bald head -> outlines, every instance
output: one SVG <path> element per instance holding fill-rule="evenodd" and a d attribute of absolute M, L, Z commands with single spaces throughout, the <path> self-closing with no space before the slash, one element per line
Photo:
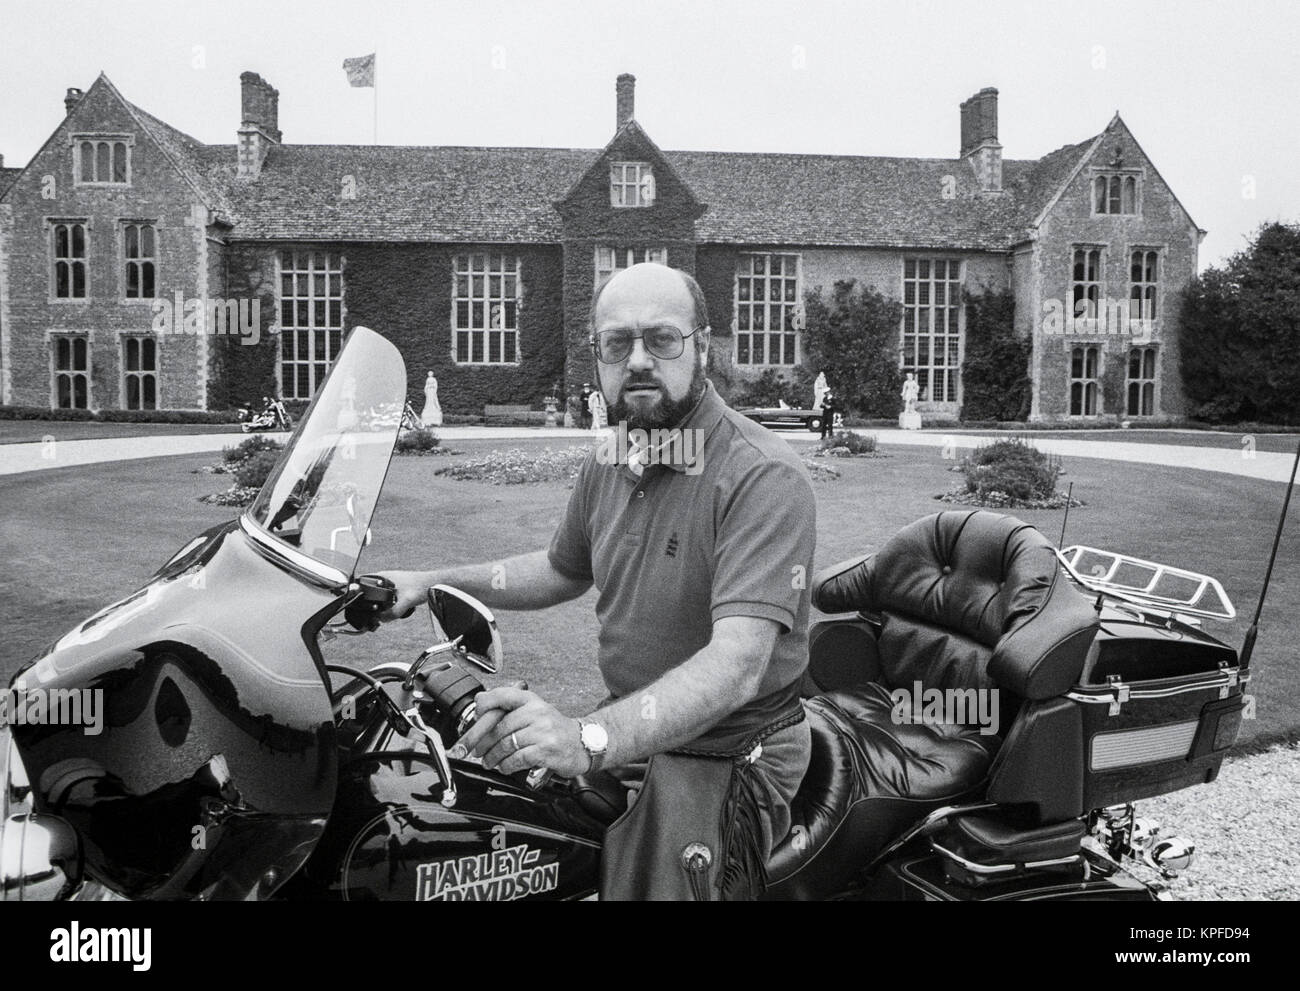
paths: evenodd
<path fill-rule="evenodd" d="M 648 298 L 674 309 L 680 303 L 684 313 L 690 314 L 690 328 L 709 326 L 707 305 L 698 282 L 687 272 L 658 263 L 645 262 L 617 271 L 602 281 L 595 289 L 589 313 L 589 328 L 594 330 L 600 316 L 602 306 L 610 309 L 644 302 Z"/>

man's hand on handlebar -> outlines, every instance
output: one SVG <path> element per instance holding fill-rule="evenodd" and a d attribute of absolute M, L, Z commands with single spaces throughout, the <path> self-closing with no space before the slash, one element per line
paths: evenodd
<path fill-rule="evenodd" d="M 396 597 L 392 607 L 377 614 L 377 618 L 382 622 L 387 622 L 408 617 L 418 608 L 426 603 L 429 586 L 427 573 L 415 571 L 394 571 L 375 572 L 375 574 L 386 579 L 395 586 Z"/>
<path fill-rule="evenodd" d="M 476 756 L 482 756 L 484 767 L 509 774 L 538 767 L 545 767 L 564 777 L 574 777 L 587 771 L 592 761 L 581 743 L 578 724 L 575 719 L 564 715 L 533 692 L 513 687 L 499 687 L 476 696 L 478 718 L 457 744 Z"/>

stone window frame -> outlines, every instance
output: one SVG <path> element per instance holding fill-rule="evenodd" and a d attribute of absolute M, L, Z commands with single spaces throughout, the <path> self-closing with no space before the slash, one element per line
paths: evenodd
<path fill-rule="evenodd" d="M 1131 417 L 1149 417 L 1157 415 L 1159 408 L 1159 351 L 1157 345 L 1149 343 L 1131 345 L 1125 356 L 1126 366 L 1124 409 L 1125 415 Z M 1150 375 L 1141 374 L 1136 379 L 1132 375 L 1135 354 L 1139 354 L 1139 371 L 1145 373 L 1149 359 Z M 1138 412 L 1132 412 L 1134 390 L 1134 386 L 1138 387 Z M 1147 412 L 1140 412 L 1144 405 L 1149 407 Z"/>
<path fill-rule="evenodd" d="M 339 249 L 302 245 L 281 247 L 275 254 L 276 317 L 281 346 L 276 361 L 280 399 L 312 399 L 336 360 L 344 342 L 346 325 L 345 281 L 346 255 Z M 297 368 L 306 366 L 308 378 L 308 396 L 299 395 Z M 317 332 L 324 332 L 326 355 L 322 360 L 316 354 Z M 314 284 L 318 274 L 326 279 L 324 296 L 317 296 Z M 284 291 L 285 277 L 293 278 L 294 292 L 286 298 Z M 317 324 L 317 304 L 322 302 L 325 308 L 324 324 Z M 305 325 L 299 325 L 297 309 L 305 304 L 307 317 Z M 285 389 L 287 369 L 292 369 L 292 395 Z M 299 358 L 299 346 L 305 335 L 307 357 Z M 331 291 L 331 277 L 338 277 L 338 295 Z M 286 302 L 292 306 L 293 320 L 285 320 Z M 315 260 L 321 255 L 325 256 L 324 268 L 318 268 Z M 337 303 L 338 320 L 331 320 L 331 311 Z M 299 295 L 299 279 L 304 279 L 305 294 Z M 317 377 L 316 365 L 325 364 L 323 372 Z M 286 254 L 293 263 L 286 267 Z M 299 259 L 305 259 L 306 267 L 302 267 Z M 337 266 L 329 264 L 335 257 Z M 286 359 L 286 346 L 291 357 Z"/>
<path fill-rule="evenodd" d="M 124 409 L 156 410 L 164 408 L 161 399 L 161 341 L 158 335 L 145 332 L 124 332 L 118 335 L 119 349 L 119 408 Z M 143 405 L 136 407 L 130 406 L 128 400 L 128 379 L 132 376 L 140 378 L 142 386 L 145 375 L 152 377 L 154 388 L 154 404 L 150 408 Z M 153 344 L 153 368 L 132 370 L 128 369 L 128 342 L 137 342 L 142 357 L 144 342 Z"/>
<path fill-rule="evenodd" d="M 732 360 L 736 366 L 747 369 L 793 371 L 803 360 L 803 297 L 804 277 L 802 252 L 775 250 L 765 251 L 739 251 L 733 282 L 733 327 Z M 772 281 L 771 258 L 794 259 L 794 275 L 785 272 L 785 260 L 779 275 L 782 299 L 776 301 L 780 306 L 782 327 L 774 331 L 766 326 L 761 331 L 753 328 L 754 313 L 772 306 L 771 291 Z M 770 362 L 772 338 L 780 340 L 789 333 L 793 335 L 793 354 L 790 361 Z M 762 338 L 765 361 L 741 361 L 741 337 L 748 339 L 751 349 L 755 337 Z M 753 279 L 762 276 L 765 297 L 760 303 L 753 294 Z M 767 259 L 762 273 L 754 272 L 754 261 L 757 257 Z M 742 280 L 751 280 L 748 299 L 742 299 Z M 740 315 L 748 310 L 749 326 L 742 329 Z M 749 259 L 749 271 L 742 271 L 742 266 Z M 793 284 L 793 294 L 787 288 Z"/>
<path fill-rule="evenodd" d="M 1080 242 L 1070 245 L 1068 276 L 1068 292 L 1066 312 L 1069 329 L 1079 333 L 1090 333 L 1098 331 L 1103 314 L 1108 318 L 1112 308 L 1106 305 L 1106 272 L 1109 259 L 1109 244 Z M 1077 315 L 1076 289 L 1080 286 L 1095 288 L 1095 299 L 1090 299 L 1095 305 L 1093 315 L 1081 317 Z M 1080 280 L 1075 275 L 1076 257 L 1081 251 L 1089 254 L 1095 251 L 1097 255 L 1095 279 L 1087 279 L 1087 262 L 1085 257 L 1084 279 Z M 1089 299 L 1085 288 L 1085 299 Z"/>
<path fill-rule="evenodd" d="M 1086 340 L 1069 342 L 1066 349 L 1068 380 L 1067 403 L 1067 415 L 1076 418 L 1094 418 L 1102 415 L 1102 396 L 1101 385 L 1103 374 L 1104 347 L 1100 342 Z M 1082 375 L 1075 375 L 1074 357 L 1077 351 L 1082 351 Z M 1080 394 L 1082 399 L 1080 412 L 1075 412 L 1075 385 L 1081 386 Z M 1088 374 L 1088 351 L 1095 352 L 1095 360 L 1092 367 L 1092 375 Z M 1088 398 L 1091 398 L 1093 409 L 1091 413 L 1087 411 Z"/>
<path fill-rule="evenodd" d="M 66 408 L 95 410 L 93 347 L 95 333 L 93 329 L 60 329 L 48 331 L 44 334 L 47 353 L 49 390 L 49 408 L 56 409 Z M 74 405 L 67 407 L 60 406 L 57 379 L 60 374 L 70 374 L 85 377 L 86 406 L 82 407 Z M 59 369 L 57 364 L 58 343 L 63 340 L 85 341 L 85 369 Z"/>
<path fill-rule="evenodd" d="M 912 371 L 920 384 L 922 370 L 927 372 L 920 402 L 958 404 L 962 402 L 961 368 L 964 361 L 965 321 L 964 291 L 966 274 L 965 259 L 958 254 L 904 254 L 901 259 L 898 301 L 901 307 L 899 346 L 900 372 Z M 955 281 L 950 277 L 941 280 L 945 287 L 944 311 L 955 310 L 956 333 L 945 328 L 941 338 L 949 345 L 948 338 L 955 336 L 957 348 L 956 362 L 934 363 L 934 342 L 940 335 L 934 325 L 935 301 L 933 263 L 939 261 L 958 265 L 958 277 Z M 918 362 L 909 362 L 906 352 L 906 338 L 908 334 L 908 317 L 910 312 L 927 312 L 926 331 L 912 330 L 916 340 Z M 954 399 L 940 398 L 933 397 L 931 373 L 938 369 L 955 371 L 944 383 L 952 382 Z M 907 304 L 907 290 L 909 282 L 918 287 L 923 284 L 927 286 L 929 301 L 924 304 L 919 302 L 920 292 L 916 292 L 917 302 Z M 909 262 L 916 264 L 923 262 L 931 267 L 923 283 L 915 274 L 910 280 L 907 274 Z M 929 365 L 919 365 L 919 345 L 922 335 L 928 339 L 930 355 Z M 957 304 L 952 304 L 950 288 L 956 282 Z M 917 320 L 913 320 L 913 327 L 918 326 Z M 951 353 L 947 347 L 945 358 Z"/>
<path fill-rule="evenodd" d="M 53 304 L 87 305 L 91 300 L 91 263 L 94 255 L 91 246 L 94 225 L 92 219 L 86 216 L 66 217 L 46 216 L 44 221 L 48 236 L 46 246 L 48 269 L 47 302 Z M 57 296 L 57 268 L 61 260 L 70 264 L 80 263 L 82 267 L 84 294 L 80 296 Z M 78 258 L 74 255 L 62 256 L 57 255 L 57 229 L 61 226 L 77 226 L 83 227 L 83 255 Z M 71 250 L 71 233 L 69 233 L 69 249 Z"/>
<path fill-rule="evenodd" d="M 133 305 L 141 303 L 151 305 L 155 300 L 162 298 L 159 293 L 160 279 L 160 243 L 159 224 L 156 218 L 119 218 L 117 234 L 118 270 L 118 294 L 120 303 Z M 129 286 L 129 271 L 132 264 L 140 265 L 151 264 L 153 268 L 153 296 L 131 296 L 127 294 Z M 153 240 L 153 255 L 130 258 L 127 253 L 127 228 L 134 227 L 151 227 Z"/>
<path fill-rule="evenodd" d="M 666 246 L 654 246 L 630 247 L 622 245 L 597 245 L 593 250 L 594 270 L 594 285 L 599 286 L 603 280 L 624 269 L 641 262 L 652 262 L 668 266 L 668 250 Z M 634 252 L 641 256 L 638 261 L 631 261 L 625 265 L 619 265 L 619 255 L 623 255 L 622 260 L 628 260 Z M 602 263 L 602 252 L 608 252 L 612 267 L 605 267 Z M 660 257 L 649 257 L 653 253 Z"/>
<path fill-rule="evenodd" d="M 450 352 L 453 363 L 459 366 L 492 367 L 517 367 L 521 365 L 520 316 L 523 305 L 524 286 L 522 256 L 508 252 L 485 250 L 469 250 L 454 254 L 451 265 Z M 490 360 L 493 333 L 500 333 L 499 360 Z M 462 341 L 466 346 L 467 359 L 460 358 Z M 476 309 L 482 318 L 482 326 L 475 326 Z M 507 294 L 507 287 L 512 279 L 514 287 L 513 296 Z M 513 352 L 512 360 L 504 360 L 508 350 Z M 477 279 L 482 279 L 482 290 L 478 291 Z M 476 263 L 477 258 L 483 260 L 480 268 Z M 493 280 L 499 280 L 495 291 Z M 475 353 L 483 357 L 475 361 Z M 500 326 L 492 326 L 498 319 Z"/>
<path fill-rule="evenodd" d="M 135 140 L 134 134 L 123 132 L 80 132 L 69 136 L 72 153 L 73 179 L 75 186 L 127 188 L 133 185 L 133 151 Z M 115 158 L 118 144 L 124 146 L 124 180 L 98 178 L 100 145 L 109 145 L 109 172 L 115 172 Z M 95 179 L 82 179 L 85 166 L 83 146 L 88 143 L 95 146 L 95 157 L 92 167 L 95 174 Z"/>
<path fill-rule="evenodd" d="M 1134 216 L 1139 218 L 1142 214 L 1143 174 L 1142 169 L 1106 168 L 1093 168 L 1089 170 L 1088 197 L 1091 217 Z M 1098 192 L 1102 195 L 1099 205 Z"/>
<path fill-rule="evenodd" d="M 1164 307 L 1163 289 L 1165 281 L 1163 277 L 1167 246 L 1142 242 L 1127 245 L 1125 251 L 1126 276 L 1129 287 L 1129 320 L 1143 335 L 1158 327 Z M 1154 254 L 1156 263 L 1155 280 L 1133 280 L 1133 256 L 1138 253 Z M 1135 307 L 1134 292 L 1140 293 L 1138 300 L 1145 299 L 1150 289 L 1153 303 L 1153 316 L 1145 317 L 1145 304 L 1140 308 L 1143 315 L 1139 316 L 1139 308 Z M 1146 275 L 1146 263 L 1144 258 L 1142 274 Z"/>
<path fill-rule="evenodd" d="M 645 161 L 618 160 L 610 162 L 610 207 L 617 209 L 628 209 L 647 208 L 654 205 L 656 198 L 656 189 L 652 163 Z M 632 202 L 628 202 L 630 190 Z M 633 177 L 629 179 L 629 171 Z"/>

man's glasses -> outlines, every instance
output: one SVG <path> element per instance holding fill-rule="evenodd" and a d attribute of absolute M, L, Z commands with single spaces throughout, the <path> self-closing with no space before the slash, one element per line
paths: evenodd
<path fill-rule="evenodd" d="M 640 334 L 622 330 L 612 330 L 603 332 L 592 338 L 597 358 L 604 363 L 614 364 L 624 361 L 630 354 L 637 339 L 642 339 L 649 354 L 663 360 L 671 360 L 681 356 L 685 348 L 684 340 L 702 328 L 696 327 L 688 334 L 684 334 L 677 328 L 672 326 L 650 327 Z"/>

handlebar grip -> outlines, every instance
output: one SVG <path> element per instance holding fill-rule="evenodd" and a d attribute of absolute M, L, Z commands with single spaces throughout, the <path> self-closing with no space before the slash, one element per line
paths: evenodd
<path fill-rule="evenodd" d="M 373 631 L 379 627 L 378 614 L 390 608 L 395 604 L 397 596 L 395 584 L 379 575 L 362 575 L 354 581 L 361 589 L 345 609 L 345 620 L 356 630 Z"/>

